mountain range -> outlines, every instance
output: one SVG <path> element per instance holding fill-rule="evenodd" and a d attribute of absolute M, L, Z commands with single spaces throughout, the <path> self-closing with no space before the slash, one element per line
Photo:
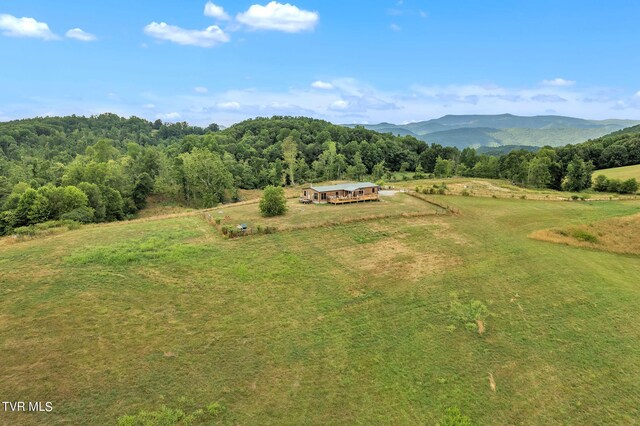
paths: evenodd
<path fill-rule="evenodd" d="M 362 126 L 382 133 L 390 133 L 401 136 L 410 135 L 429 143 L 436 143 L 445 146 L 454 146 L 459 148 L 472 147 L 476 148 L 485 147 L 520 146 L 525 147 L 558 146 L 578 143 L 603 136 L 616 131 L 640 124 L 640 121 L 630 120 L 589 120 L 554 115 L 525 117 L 508 114 L 499 115 L 449 115 L 436 119 L 399 125 L 386 123 Z M 354 123 L 347 127 L 356 127 Z"/>

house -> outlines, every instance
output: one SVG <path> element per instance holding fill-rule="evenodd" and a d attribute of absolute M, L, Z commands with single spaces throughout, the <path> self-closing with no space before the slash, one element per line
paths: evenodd
<path fill-rule="evenodd" d="M 379 201 L 379 194 L 380 186 L 376 184 L 368 182 L 357 182 L 355 183 L 345 183 L 327 186 L 312 186 L 303 190 L 300 201 L 304 203 L 322 203 L 341 204 L 365 201 Z"/>

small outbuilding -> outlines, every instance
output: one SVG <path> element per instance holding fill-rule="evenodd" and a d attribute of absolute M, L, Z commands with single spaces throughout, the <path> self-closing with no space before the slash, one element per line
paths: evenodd
<path fill-rule="evenodd" d="M 354 183 L 345 183 L 327 186 L 312 186 L 303 190 L 300 198 L 300 202 L 305 203 L 321 203 L 340 204 L 371 201 L 379 201 L 379 196 L 380 186 L 370 182 L 356 182 Z"/>

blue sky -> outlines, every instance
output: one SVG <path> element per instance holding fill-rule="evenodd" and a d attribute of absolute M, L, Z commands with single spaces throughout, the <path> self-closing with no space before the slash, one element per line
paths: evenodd
<path fill-rule="evenodd" d="M 596 119 L 615 118 L 640 119 L 640 28 L 637 24 L 640 2 L 633 0 L 528 0 L 461 2 L 426 0 L 319 1 L 295 0 L 291 3 L 217 0 L 213 2 L 193 0 L 79 2 L 67 0 L 1 0 L 0 7 L 0 121 L 41 115 L 92 114 L 107 112 L 204 125 L 214 122 L 226 125 L 256 116 L 306 115 L 341 123 L 409 122 L 436 118 L 446 114 L 557 114 Z"/>

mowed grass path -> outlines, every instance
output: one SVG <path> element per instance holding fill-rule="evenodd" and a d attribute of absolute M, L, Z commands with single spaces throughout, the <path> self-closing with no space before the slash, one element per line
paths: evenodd
<path fill-rule="evenodd" d="M 374 221 L 226 241 L 199 216 L 155 221 L 89 227 L 46 238 L 0 246 L 0 390 L 3 400 L 54 401 L 53 414 L 0 414 L 0 424 L 113 424 L 122 414 L 178 406 L 184 397 L 201 407 L 218 400 L 228 407 L 220 422 L 231 424 L 435 424 L 447 407 L 456 406 L 479 424 L 633 424 L 639 418 L 640 382 L 640 258 L 540 242 L 526 237 L 535 230 L 639 213 L 640 201 L 571 203 L 446 196 L 440 199 L 461 209 L 462 215 Z M 455 292 L 460 301 L 481 300 L 490 310 L 484 336 L 466 330 L 448 311 Z M 496 379 L 496 393 L 489 388 L 489 373 Z"/>
<path fill-rule="evenodd" d="M 615 168 L 598 170 L 593 173 L 594 178 L 599 175 L 604 175 L 611 179 L 616 179 L 625 180 L 629 179 L 634 178 L 640 182 L 640 165 L 634 165 L 628 166 Z"/>

